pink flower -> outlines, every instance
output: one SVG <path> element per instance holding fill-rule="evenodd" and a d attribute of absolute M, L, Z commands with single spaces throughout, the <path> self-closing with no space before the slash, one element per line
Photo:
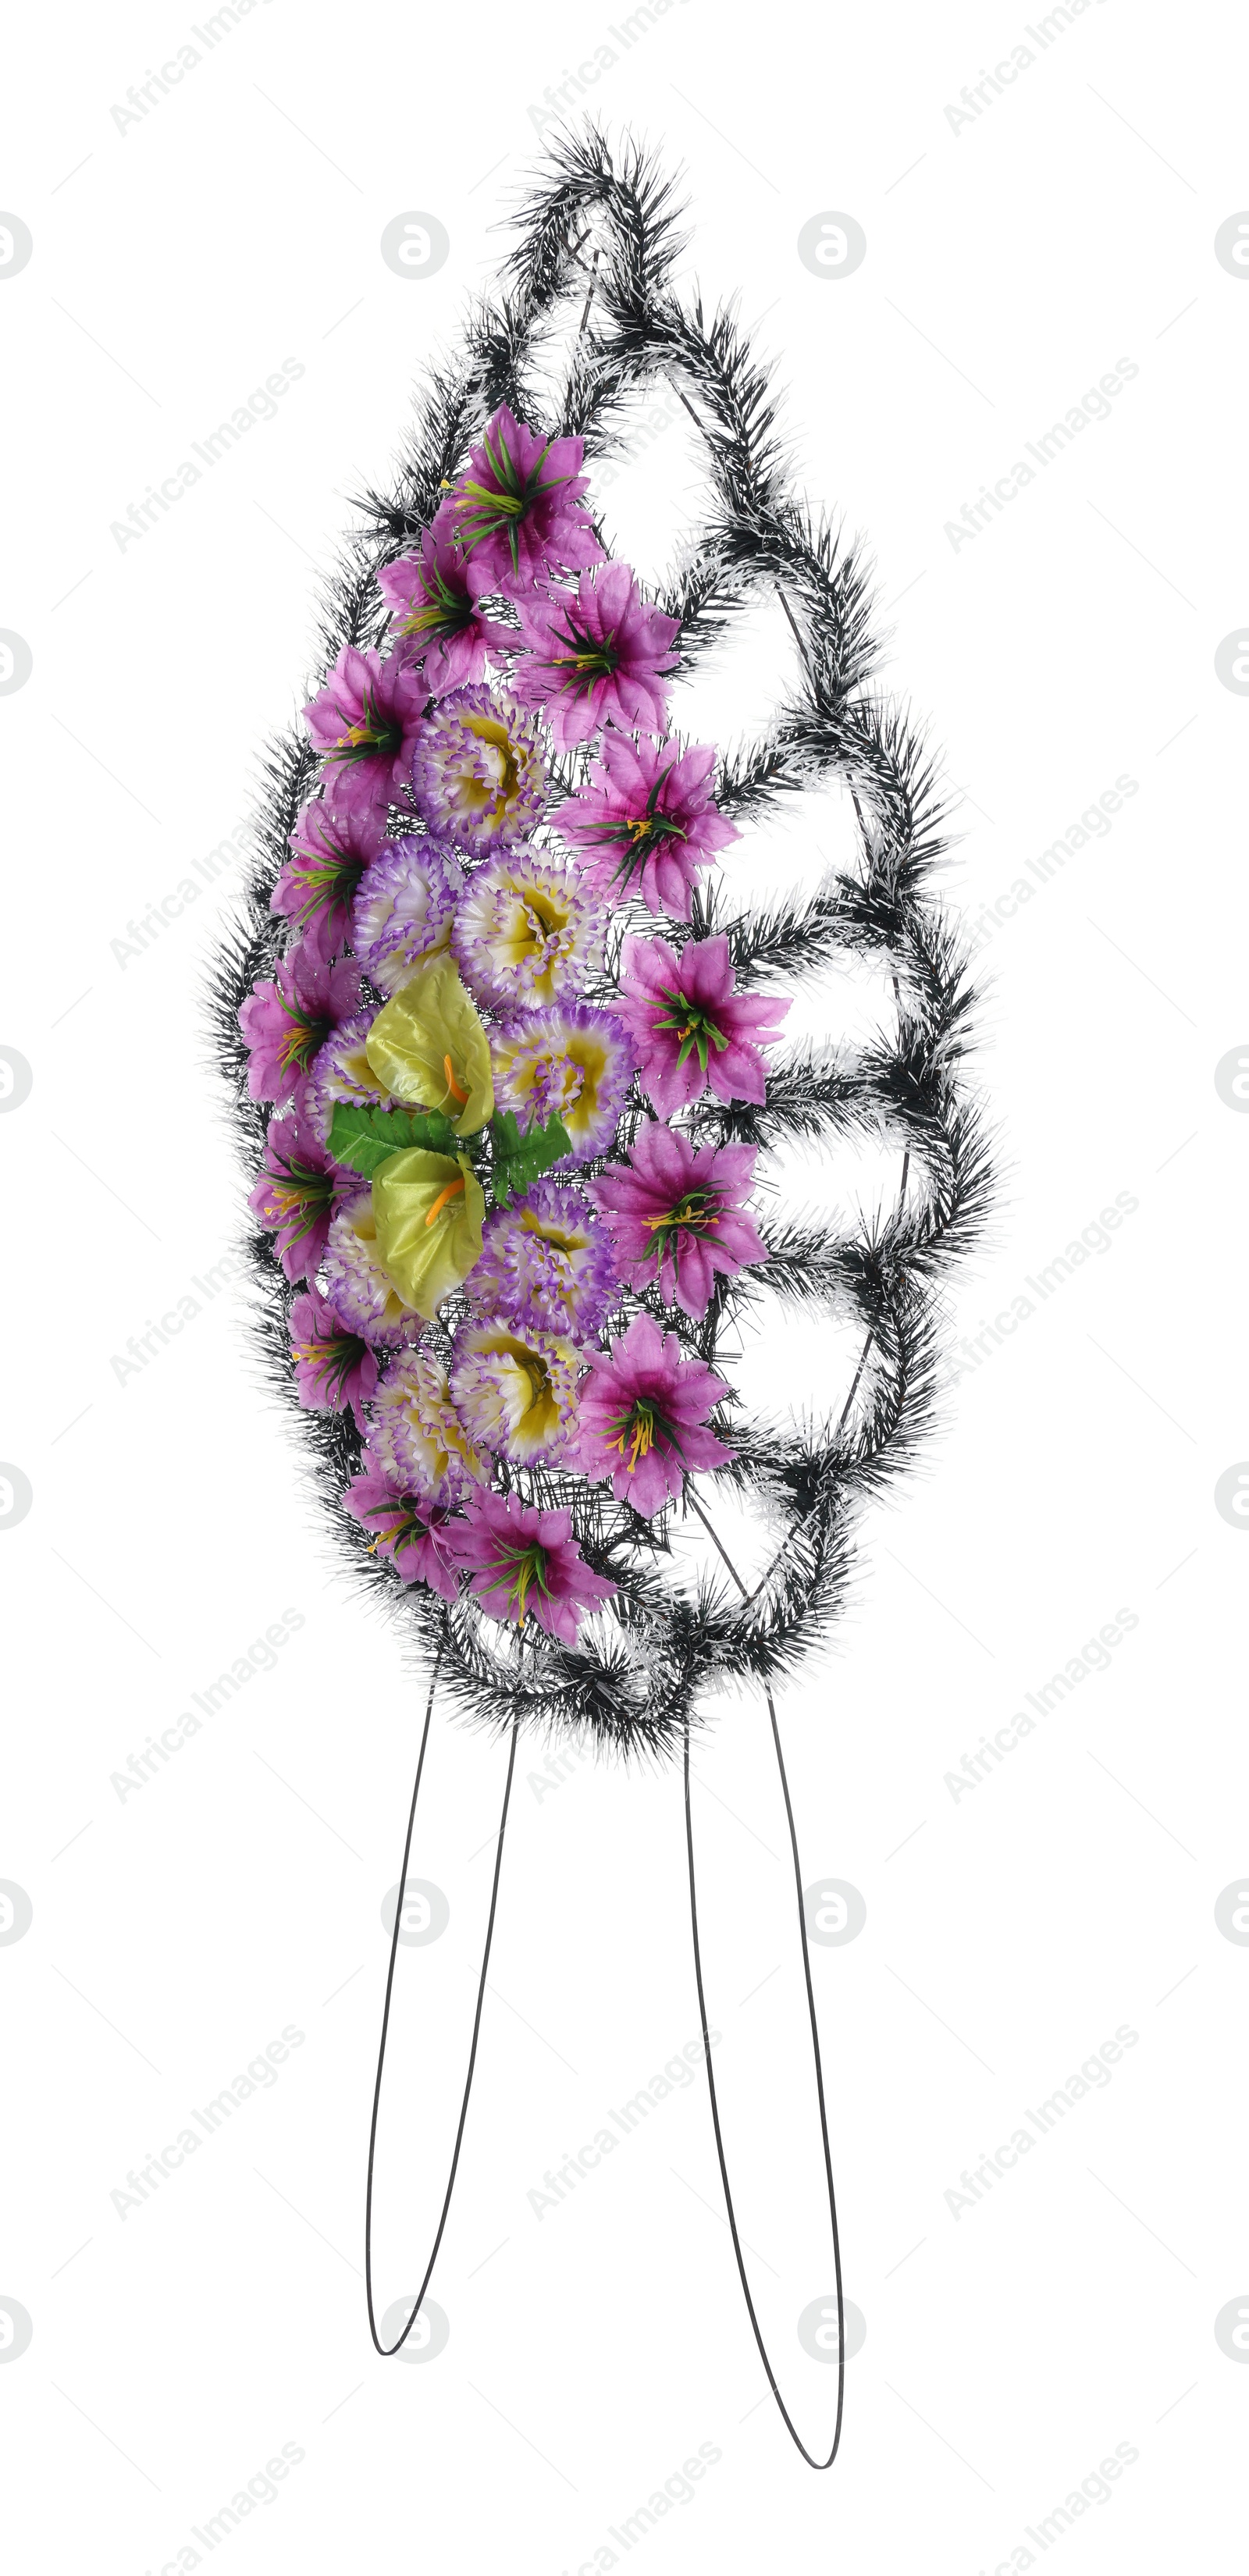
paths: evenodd
<path fill-rule="evenodd" d="M 679 657 L 671 648 L 680 623 L 644 601 L 630 567 L 614 561 L 582 575 L 575 591 L 538 593 L 521 601 L 522 642 L 511 684 L 519 701 L 543 709 L 559 747 L 568 748 L 590 738 L 610 719 L 625 729 L 640 726 L 662 733 L 666 720 L 667 688 L 661 675 L 674 667 Z"/>
<path fill-rule="evenodd" d="M 488 652 L 509 648 L 513 631 L 483 614 L 469 585 L 463 555 L 454 541 L 454 519 L 445 502 L 430 528 L 423 531 L 418 555 L 402 557 L 380 569 L 376 578 L 391 611 L 391 639 L 409 665 L 422 667 L 426 691 L 435 694 L 482 679 Z"/>
<path fill-rule="evenodd" d="M 366 1469 L 355 1477 L 342 1497 L 348 1514 L 376 1533 L 374 1548 L 391 1557 L 404 1582 L 422 1581 L 449 1603 L 457 1596 L 458 1580 L 451 1548 L 452 1534 L 459 1525 L 452 1514 L 427 1501 L 406 1496 L 383 1476 Z"/>
<path fill-rule="evenodd" d="M 313 1275 L 320 1266 L 341 1188 L 357 1190 L 358 1176 L 337 1171 L 298 1100 L 292 1113 L 269 1123 L 263 1166 L 249 1197 L 249 1208 L 261 1227 L 276 1234 L 276 1247 L 283 1271 L 291 1282 Z"/>
<path fill-rule="evenodd" d="M 720 935 L 686 945 L 679 959 L 667 942 L 626 937 L 622 949 L 623 989 L 615 1008 L 634 1036 L 643 1086 L 663 1118 L 699 1098 L 709 1086 L 721 1100 L 762 1104 L 766 1095 L 765 1069 L 759 1048 L 776 1043 L 779 1022 L 791 1007 L 789 1000 L 735 995 L 727 936 Z"/>
<path fill-rule="evenodd" d="M 276 979 L 259 982 L 239 1010 L 239 1023 L 250 1054 L 248 1086 L 252 1099 L 284 1102 L 294 1094 L 324 1042 L 360 1004 L 360 968 L 353 958 L 328 965 L 313 942 L 304 939 L 277 966 Z"/>
<path fill-rule="evenodd" d="M 737 827 L 720 814 L 709 790 L 716 754 L 710 746 L 691 746 L 682 751 L 677 740 L 658 741 L 645 735 L 637 743 L 609 727 L 604 733 L 588 783 L 550 817 L 566 839 L 579 846 L 595 887 L 607 898 L 622 900 L 637 891 L 653 910 L 688 922 L 698 869 L 710 864 L 716 852 L 738 837 Z"/>
<path fill-rule="evenodd" d="M 658 1284 L 666 1304 L 676 1304 L 690 1317 L 699 1318 L 707 1311 L 717 1272 L 729 1277 L 769 1256 L 745 1208 L 751 1189 L 757 1149 L 742 1144 L 697 1150 L 681 1132 L 648 1120 L 640 1129 L 626 1165 L 614 1165 L 586 1185 L 611 1235 L 621 1275 L 637 1290 Z"/>
<path fill-rule="evenodd" d="M 345 646 L 320 691 L 302 710 L 314 745 L 321 755 L 332 798 L 341 809 L 362 805 L 375 807 L 383 818 L 396 790 L 406 785 L 412 754 L 429 689 L 418 668 L 396 654 L 384 660 L 376 653 Z"/>
<path fill-rule="evenodd" d="M 342 1323 L 332 1304 L 313 1287 L 294 1300 L 289 1318 L 299 1402 L 309 1409 L 325 1412 L 342 1412 L 350 1408 L 359 1426 L 364 1429 L 363 1409 L 376 1388 L 378 1376 L 377 1360 L 367 1343 Z"/>
<path fill-rule="evenodd" d="M 316 952 L 328 960 L 349 941 L 353 898 L 364 870 L 384 845 L 385 815 L 367 804 L 340 808 L 327 798 L 306 804 L 290 837 L 291 857 L 285 862 L 271 896 L 271 910 L 287 916 Z"/>
<path fill-rule="evenodd" d="M 455 486 L 445 507 L 471 588 L 477 597 L 494 590 L 518 598 L 550 572 L 578 569 L 601 560 L 604 554 L 583 501 L 588 479 L 580 474 L 585 444 L 578 437 L 548 441 L 516 419 L 505 403 L 494 414 L 479 445 L 470 449 L 470 467 Z"/>
<path fill-rule="evenodd" d="M 578 1464 L 596 1482 L 610 1476 L 615 1497 L 649 1518 L 682 1492 L 685 1473 L 724 1465 L 734 1454 L 703 1426 L 714 1403 L 729 1392 L 723 1380 L 703 1362 L 682 1359 L 676 1335 L 663 1335 L 649 1313 L 636 1316 L 626 1335 L 613 1343 L 609 1354 L 593 1351 L 584 1354 L 592 1373 L 580 1391 L 581 1438 Z"/>
<path fill-rule="evenodd" d="M 571 1536 L 571 1515 L 565 1511 L 544 1512 L 524 1506 L 517 1495 L 502 1496 L 484 1489 L 473 1501 L 451 1535 L 449 1545 L 458 1566 L 469 1574 L 471 1589 L 492 1618 L 515 1621 L 522 1628 L 530 1615 L 545 1631 L 574 1646 L 583 1617 L 616 1592 L 616 1586 L 590 1570 Z"/>

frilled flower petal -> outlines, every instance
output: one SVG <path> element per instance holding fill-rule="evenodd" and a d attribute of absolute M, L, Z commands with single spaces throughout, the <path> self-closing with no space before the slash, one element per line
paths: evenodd
<path fill-rule="evenodd" d="M 533 1185 L 524 1197 L 487 1219 L 482 1255 L 473 1274 L 471 1296 L 480 1317 L 501 1319 L 517 1331 L 557 1335 L 580 1345 L 595 1339 L 619 1290 L 610 1232 L 595 1220 L 583 1192 L 567 1183 L 544 1178 Z"/>
<path fill-rule="evenodd" d="M 530 1617 L 550 1635 L 575 1646 L 583 1618 L 616 1593 L 616 1586 L 588 1568 L 571 1534 L 571 1515 L 565 1511 L 543 1512 L 525 1506 L 517 1495 L 502 1496 L 482 1490 L 449 1536 L 449 1551 L 488 1614 L 501 1621 L 510 1621 L 523 1628 Z"/>
<path fill-rule="evenodd" d="M 299 1093 L 302 1114 L 325 1148 L 335 1106 L 340 1103 L 380 1107 L 395 1106 L 394 1097 L 375 1077 L 365 1052 L 368 1035 L 376 1015 L 370 1008 L 343 1022 L 321 1048 Z"/>
<path fill-rule="evenodd" d="M 456 1338 L 450 1381 L 456 1409 L 472 1437 L 482 1446 L 523 1464 L 555 1464 L 564 1456 L 575 1423 L 578 1353 L 569 1342 L 539 1333 L 522 1335 L 494 1325 L 460 1330 Z"/>
<path fill-rule="evenodd" d="M 366 1463 L 375 1467 L 401 1490 L 448 1506 L 459 1502 L 488 1476 L 488 1465 L 474 1447 L 451 1399 L 446 1371 L 434 1355 L 420 1350 L 402 1354 L 390 1367 L 373 1403 L 366 1445 Z"/>
<path fill-rule="evenodd" d="M 506 847 L 526 837 L 543 812 L 545 773 L 537 722 L 508 691 L 466 686 L 443 697 L 429 715 L 416 742 L 411 772 L 412 799 L 432 832 L 479 856 Z"/>
<path fill-rule="evenodd" d="M 606 1152 L 612 1145 L 634 1070 L 635 1058 L 631 1037 L 614 1011 L 575 1003 L 492 1030 L 491 1048 L 497 1104 L 515 1113 L 522 1128 L 545 1125 L 558 1116 L 570 1137 L 577 1160 Z"/>
<path fill-rule="evenodd" d="M 453 1159 L 419 1148 L 407 1148 L 385 1159 L 372 1183 L 372 1205 L 379 1252 L 386 1271 L 407 1306 L 431 1322 L 441 1302 L 467 1278 L 481 1253 L 485 1198 L 479 1183 L 464 1156 Z"/>
<path fill-rule="evenodd" d="M 376 1079 L 401 1101 L 445 1114 L 460 1135 L 472 1136 L 486 1124 L 495 1106 L 489 1040 L 450 955 L 441 952 L 428 959 L 373 1020 L 367 1037 L 366 1057 Z"/>
<path fill-rule="evenodd" d="M 323 1260 L 323 1275 L 328 1297 L 343 1323 L 377 1349 L 396 1348 L 417 1338 L 421 1321 L 411 1301 L 404 1297 L 384 1264 L 371 1196 L 355 1179 L 356 1194 L 342 1203 L 331 1224 Z"/>
<path fill-rule="evenodd" d="M 463 873 L 453 853 L 428 836 L 411 834 L 386 842 L 361 877 L 352 912 L 354 947 L 371 981 L 384 993 L 393 994 L 410 979 L 423 957 L 448 946 L 456 902 L 463 888 Z"/>
<path fill-rule="evenodd" d="M 538 1010 L 583 987 L 587 971 L 599 962 L 602 946 L 602 911 L 573 869 L 532 847 L 498 856 L 475 873 L 456 911 L 451 934 L 451 948 L 466 982 L 483 1004 L 507 1016 Z"/>

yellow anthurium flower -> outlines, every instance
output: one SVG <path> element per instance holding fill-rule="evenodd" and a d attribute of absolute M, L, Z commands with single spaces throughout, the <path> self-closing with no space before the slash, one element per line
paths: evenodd
<path fill-rule="evenodd" d="M 467 1160 L 413 1147 L 388 1156 L 373 1178 L 371 1200 L 379 1253 L 386 1271 L 407 1305 L 431 1322 L 440 1303 L 469 1275 L 481 1255 L 485 1196 Z"/>
<path fill-rule="evenodd" d="M 486 1032 L 452 958 L 442 951 L 425 960 L 414 977 L 388 1001 L 370 1027 L 365 1046 L 368 1064 L 382 1086 L 403 1102 L 445 1114 L 460 1135 L 473 1135 L 485 1126 L 495 1107 L 489 1047 Z"/>

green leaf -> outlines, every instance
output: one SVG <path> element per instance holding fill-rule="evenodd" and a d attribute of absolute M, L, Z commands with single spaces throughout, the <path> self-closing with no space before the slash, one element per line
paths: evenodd
<path fill-rule="evenodd" d="M 329 1151 L 336 1161 L 370 1179 L 391 1154 L 413 1146 L 454 1155 L 459 1144 L 450 1122 L 441 1112 L 385 1111 L 354 1104 L 335 1103 L 329 1137 Z"/>
<path fill-rule="evenodd" d="M 496 1203 L 505 1207 L 513 1194 L 523 1194 L 542 1173 L 573 1152 L 571 1139 L 558 1117 L 522 1135 L 514 1111 L 497 1112 L 491 1121 L 493 1156 L 491 1186 Z"/>

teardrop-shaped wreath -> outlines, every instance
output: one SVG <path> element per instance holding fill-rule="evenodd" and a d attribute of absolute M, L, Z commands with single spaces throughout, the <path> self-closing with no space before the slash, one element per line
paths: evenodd
<path fill-rule="evenodd" d="M 361 1573 L 403 1605 L 458 1705 L 479 1718 L 574 1723 L 622 1745 L 677 1746 L 697 1688 L 732 1674 L 770 1682 L 823 1633 L 845 1580 L 851 1512 L 906 1460 L 934 1411 L 937 1284 L 984 1214 L 990 1174 L 978 1113 L 959 1087 L 971 999 L 961 945 L 932 891 L 946 826 L 930 763 L 907 715 L 869 690 L 875 652 L 863 560 L 788 490 L 767 379 L 730 313 L 686 309 L 667 283 L 681 241 L 671 187 L 634 146 L 620 165 L 595 133 L 561 142 L 523 214 L 501 295 L 471 313 L 460 359 L 430 379 L 394 492 L 376 497 L 328 592 L 324 673 L 295 732 L 274 744 L 245 921 L 218 958 L 213 1001 L 253 1187 L 265 1347 L 301 1414 L 339 1530 Z M 630 398 L 659 375 L 675 389 L 701 434 L 712 495 L 705 525 L 653 599 L 605 548 L 585 460 L 610 453 Z M 808 1430 L 749 1419 L 717 1365 L 728 1328 L 760 1299 L 856 1314 L 864 1342 L 850 1395 Z M 779 598 L 796 643 L 796 683 L 766 736 L 726 758 L 669 730 L 668 692 L 759 594 Z M 826 782 L 850 789 L 859 859 L 807 898 L 730 913 L 717 886 L 717 851 L 789 793 Z M 844 1232 L 751 1203 L 756 1162 L 788 1144 L 857 1134 L 901 1147 L 897 1204 Z M 890 980 L 895 1026 L 865 1046 L 778 1044 L 782 983 L 817 973 L 841 950 L 866 958 Z M 754 1501 L 772 1533 L 768 1566 L 755 1585 L 675 1581 L 668 1558 L 675 1515 L 704 1512 L 710 1477 Z M 575 295 L 581 323 L 555 400 L 528 382 L 549 315 Z"/>

